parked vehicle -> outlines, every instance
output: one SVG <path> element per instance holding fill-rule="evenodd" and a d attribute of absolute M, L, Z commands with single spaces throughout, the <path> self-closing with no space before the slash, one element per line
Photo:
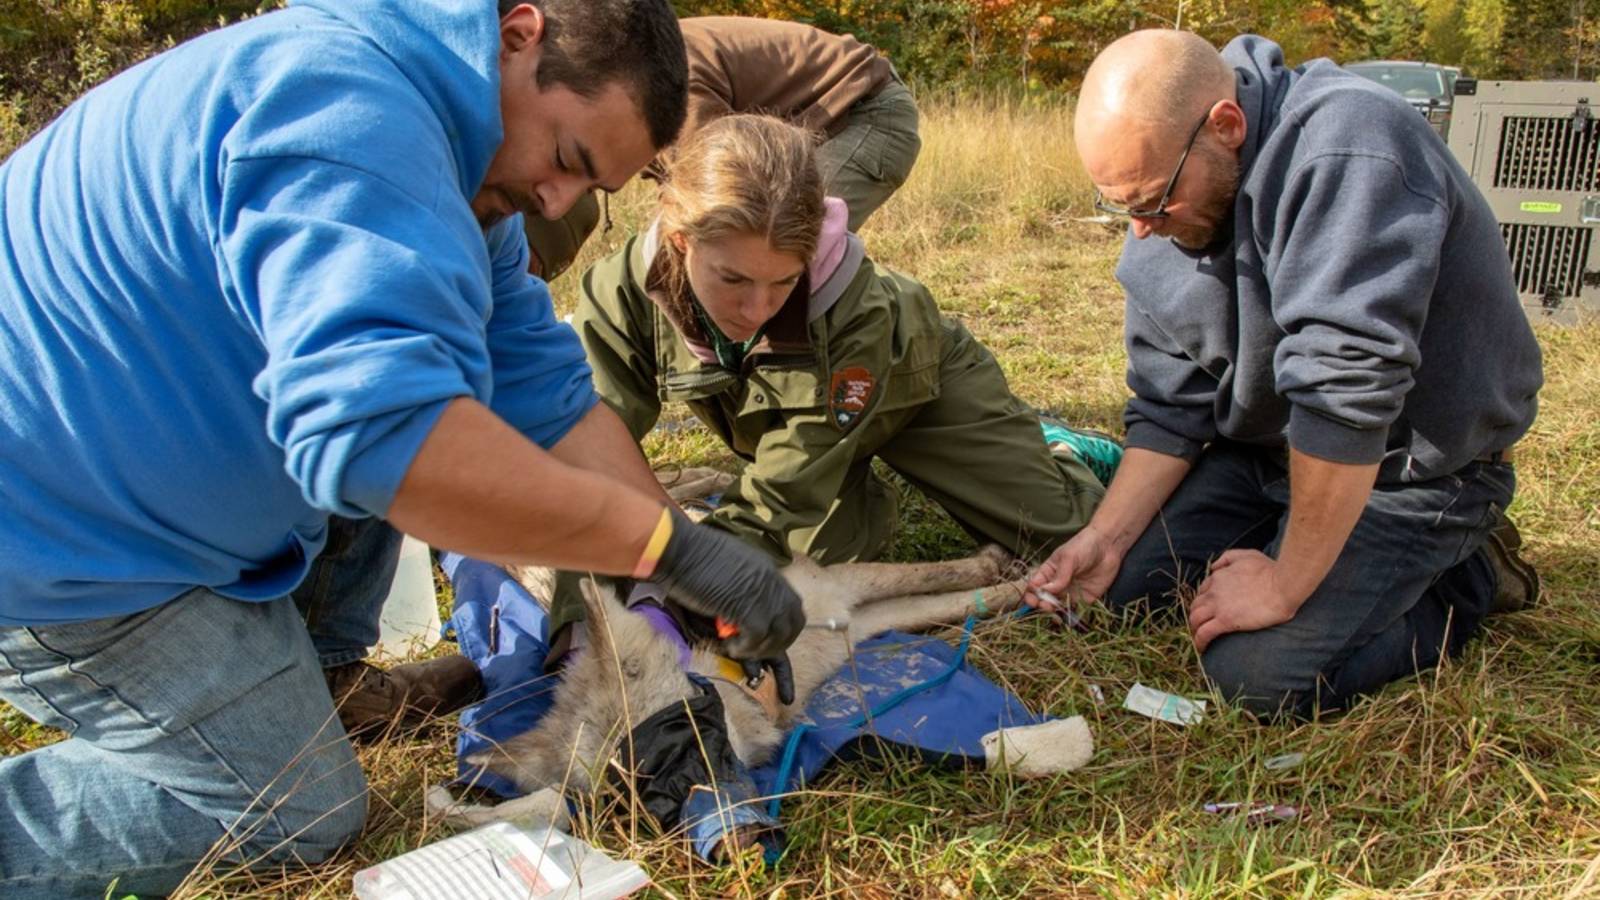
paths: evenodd
<path fill-rule="evenodd" d="M 1344 64 L 1344 69 L 1387 87 L 1401 95 L 1424 116 L 1442 137 L 1447 137 L 1453 104 L 1454 87 L 1461 74 L 1460 68 L 1416 61 L 1384 60 L 1372 60 Z"/>

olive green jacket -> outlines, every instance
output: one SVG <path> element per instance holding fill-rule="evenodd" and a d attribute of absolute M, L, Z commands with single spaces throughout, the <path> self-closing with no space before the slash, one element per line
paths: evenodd
<path fill-rule="evenodd" d="M 722 368 L 705 348 L 693 316 L 669 309 L 664 291 L 658 290 L 659 271 L 646 268 L 644 253 L 655 241 L 650 233 L 633 238 L 585 274 L 573 323 L 585 346 L 598 392 L 639 441 L 654 425 L 665 401 L 682 401 L 746 463 L 741 478 L 709 520 L 785 561 L 790 558 L 789 534 L 822 523 L 852 468 L 869 460 L 905 421 L 905 412 L 937 398 L 940 390 L 940 364 L 947 338 L 935 301 L 921 283 L 866 260 L 854 235 L 843 262 L 817 287 L 804 277 L 737 372 Z"/>

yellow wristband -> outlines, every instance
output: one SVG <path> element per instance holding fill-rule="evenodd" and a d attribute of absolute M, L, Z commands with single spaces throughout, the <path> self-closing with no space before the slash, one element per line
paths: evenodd
<path fill-rule="evenodd" d="M 634 569 L 631 577 L 638 579 L 646 579 L 654 574 L 656 567 L 672 533 L 673 526 L 671 512 L 664 507 L 661 516 Z"/>

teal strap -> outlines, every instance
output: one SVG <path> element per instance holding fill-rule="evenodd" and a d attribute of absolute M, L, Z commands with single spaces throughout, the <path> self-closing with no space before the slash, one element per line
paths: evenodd
<path fill-rule="evenodd" d="M 901 690 L 870 711 L 859 715 L 842 727 L 853 729 L 859 728 L 872 718 L 880 717 L 916 694 L 940 686 L 949 680 L 964 664 L 976 619 L 973 615 L 965 619 L 962 636 L 954 658 L 946 670 L 924 682 Z M 786 742 L 774 783 L 774 794 L 768 802 L 768 814 L 777 820 L 781 809 L 782 794 L 788 790 L 801 737 L 816 726 L 807 721 L 796 726 Z"/>
<path fill-rule="evenodd" d="M 906 688 L 890 697 L 869 712 L 859 715 L 844 727 L 853 729 L 862 727 L 869 720 L 884 715 L 911 697 L 946 683 L 964 665 L 977 617 L 969 615 L 964 622 L 962 635 L 954 658 L 946 670 L 924 682 Z M 816 727 L 813 723 L 804 722 L 795 726 L 788 736 L 773 785 L 774 794 L 768 801 L 767 812 L 775 820 L 780 816 L 782 795 L 789 790 L 800 741 L 804 734 Z M 1025 607 L 1016 611 L 1014 617 L 1019 619 L 1035 610 Z M 775 854 L 769 852 L 765 861 L 770 865 L 776 862 Z M 980 609 L 987 609 L 979 592 L 975 592 Z"/>

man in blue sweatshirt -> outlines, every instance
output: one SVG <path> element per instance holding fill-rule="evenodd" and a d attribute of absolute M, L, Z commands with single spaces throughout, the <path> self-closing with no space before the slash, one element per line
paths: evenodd
<path fill-rule="evenodd" d="M 1221 53 L 1191 33 L 1146 30 L 1109 45 L 1086 75 L 1075 119 L 1076 143 L 1103 210 L 1132 220 L 1117 275 L 1125 291 L 1128 364 L 1127 454 L 1092 522 L 1033 575 L 1030 603 L 1101 600 L 1118 612 L 1170 606 L 1181 596 L 1205 673 L 1222 694 L 1263 717 L 1335 709 L 1459 650 L 1495 608 L 1521 608 L 1537 598 L 1537 576 L 1515 553 L 1519 539 L 1502 517 L 1515 489 L 1509 450 L 1535 419 L 1541 353 L 1519 304 L 1496 222 L 1487 204 L 1428 125 L 1401 98 L 1322 59 L 1288 69 L 1277 46 L 1254 35 L 1236 39 Z"/>
<path fill-rule="evenodd" d="M 366 787 L 321 671 L 364 654 L 396 559 L 395 528 L 481 558 L 647 577 L 667 584 L 685 605 L 739 626 L 725 652 L 748 660 L 774 661 L 804 623 L 798 600 L 763 556 L 673 513 L 620 420 L 596 396 L 577 336 L 555 318 L 545 285 L 529 276 L 520 214 L 560 215 L 588 190 L 618 188 L 674 137 L 685 116 L 685 51 L 666 0 L 474 0 L 291 0 L 289 8 L 211 33 L 139 65 L 90 92 L 0 166 L 0 620 L 0 699 L 71 738 L 0 762 L 0 897 L 94 896 L 170 892 L 202 861 L 221 870 L 321 861 L 362 827 Z"/>

